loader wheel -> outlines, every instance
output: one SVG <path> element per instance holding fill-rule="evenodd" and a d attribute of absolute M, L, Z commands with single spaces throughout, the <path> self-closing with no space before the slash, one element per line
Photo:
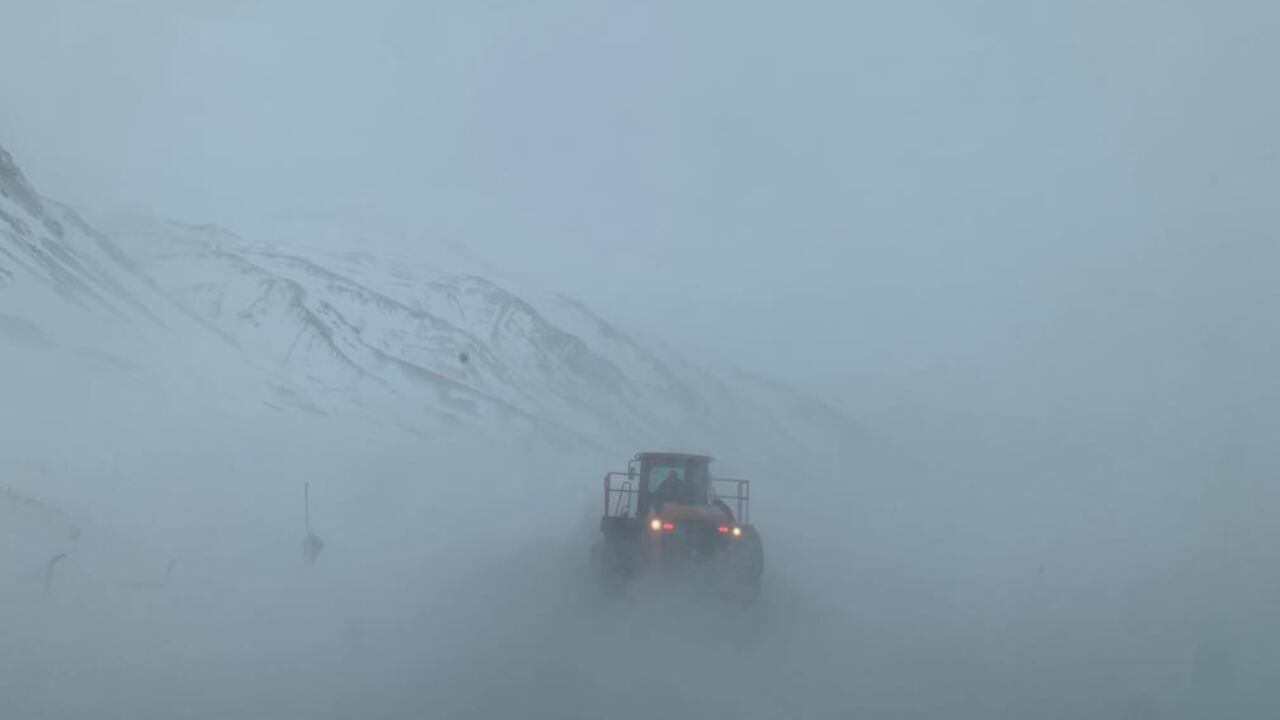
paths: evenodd
<path fill-rule="evenodd" d="M 591 550 L 591 561 L 593 577 L 602 590 L 608 595 L 616 594 L 624 587 L 627 575 L 626 570 L 625 559 L 616 543 L 604 541 L 593 543 Z"/>
<path fill-rule="evenodd" d="M 763 574 L 764 566 L 764 554 L 763 543 L 760 535 L 754 526 L 749 526 L 744 529 L 742 540 L 744 556 L 742 568 L 745 580 L 758 583 Z"/>
<path fill-rule="evenodd" d="M 590 550 L 588 570 L 590 575 L 593 579 L 598 581 L 603 575 L 604 571 L 602 547 L 602 543 L 598 541 L 591 545 Z"/>

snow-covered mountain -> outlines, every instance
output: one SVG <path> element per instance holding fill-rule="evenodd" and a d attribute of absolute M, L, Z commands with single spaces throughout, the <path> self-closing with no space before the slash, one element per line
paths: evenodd
<path fill-rule="evenodd" d="M 0 153 L 0 318 L 11 336 L 20 330 L 141 363 L 167 355 L 175 343 L 216 345 L 261 376 L 262 404 L 287 412 L 363 417 L 381 425 L 430 436 L 462 429 L 509 434 L 511 429 L 615 452 L 650 446 L 709 448 L 766 440 L 780 451 L 798 450 L 814 429 L 861 441 L 861 430 L 841 413 L 781 385 L 732 371 L 711 371 L 643 345 L 578 302 L 559 295 L 513 290 L 467 268 L 455 273 L 443 267 L 448 261 L 413 263 L 363 252 L 325 250 L 297 238 L 245 238 L 219 227 L 150 219 L 112 220 L 102 234 L 65 207 L 41 198 L 7 154 Z"/>
<path fill-rule="evenodd" d="M 158 290 L 113 243 L 87 225 L 67 207 L 45 200 L 33 189 L 7 152 L 0 148 L 0 289 L 3 293 L 3 326 L 11 332 L 49 335 L 60 340 L 110 346 L 123 351 L 131 342 L 155 336 L 172 318 L 179 307 L 167 301 Z M 99 330 L 92 339 L 84 337 L 86 332 Z"/>
<path fill-rule="evenodd" d="M 118 245 L 90 225 L 66 205 L 44 198 L 33 188 L 8 153 L 0 147 L 0 341 L 58 348 L 89 363 L 114 365 L 165 383 L 175 375 L 189 375 L 194 366 L 218 366 L 218 373 L 249 371 L 242 361 L 244 355 L 231 338 L 165 293 Z M 199 357 L 200 363 L 173 362 L 183 357 Z M 167 362 L 153 362 L 163 354 Z"/>

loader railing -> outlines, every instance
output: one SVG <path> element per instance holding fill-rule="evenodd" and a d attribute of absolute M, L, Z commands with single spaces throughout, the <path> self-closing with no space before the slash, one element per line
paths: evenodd
<path fill-rule="evenodd" d="M 631 475 L 625 472 L 611 472 L 606 474 L 603 480 L 604 492 L 604 516 L 620 517 L 630 516 L 635 509 L 638 491 L 633 485 Z M 612 486 L 615 477 L 624 478 L 617 487 Z"/>
<path fill-rule="evenodd" d="M 743 525 L 749 524 L 749 505 L 750 499 L 749 495 L 750 481 L 742 479 L 711 478 L 710 485 L 711 500 L 732 501 L 736 503 L 735 512 L 736 523 Z M 731 490 L 734 494 L 726 494 Z"/>
<path fill-rule="evenodd" d="M 626 472 L 610 472 L 603 477 L 603 510 L 605 516 L 616 517 L 630 517 L 635 511 L 638 504 L 639 490 L 632 484 L 633 476 Z M 711 478 L 709 487 L 710 499 L 723 501 L 734 510 L 736 522 L 743 525 L 749 524 L 750 482 L 744 479 Z M 619 481 L 615 487 L 615 477 Z"/>

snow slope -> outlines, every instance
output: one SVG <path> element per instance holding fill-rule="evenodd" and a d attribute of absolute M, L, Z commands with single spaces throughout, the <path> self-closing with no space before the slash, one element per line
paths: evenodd
<path fill-rule="evenodd" d="M 33 189 L 7 153 L 0 152 L 0 333 L 12 342 L 33 338 L 104 355 L 153 373 L 206 376 L 234 366 L 241 398 L 282 412 L 355 418 L 426 437 L 456 432 L 523 436 L 621 453 L 644 447 L 717 448 L 769 444 L 773 452 L 803 454 L 803 438 L 813 427 L 861 443 L 858 426 L 838 412 L 784 386 L 730 370 L 711 370 L 641 344 L 572 298 L 540 292 L 520 292 L 479 274 L 490 270 L 451 246 L 413 261 L 377 254 L 362 247 L 360 228 L 311 226 L 302 231 L 253 240 L 219 227 L 143 218 L 111 220 L 103 235 L 66 207 L 46 200 Z M 175 354 L 195 359 L 173 371 Z"/>
<path fill-rule="evenodd" d="M 89 333 L 94 343 L 121 349 L 161 331 L 177 307 L 164 302 L 149 283 L 114 244 L 82 223 L 68 208 L 46 201 L 33 189 L 7 152 L 0 148 L 0 313 L 11 332 L 22 328 L 29 334 L 45 334 L 71 341 L 83 341 Z"/>

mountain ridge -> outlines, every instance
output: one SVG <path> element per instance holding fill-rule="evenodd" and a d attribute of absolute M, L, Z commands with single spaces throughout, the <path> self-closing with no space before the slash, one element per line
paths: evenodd
<path fill-rule="evenodd" d="M 858 424 L 830 406 L 774 381 L 751 377 L 735 370 L 711 371 L 640 342 L 577 300 L 555 292 L 521 293 L 465 268 L 458 272 L 380 257 L 369 250 L 323 250 L 300 241 L 247 237 L 220 226 L 130 216 L 91 226 L 70 207 L 41 197 L 6 151 L 0 154 L 0 246 L 0 314 L 66 342 L 68 338 L 146 364 L 158 353 L 129 346 L 122 336 L 139 335 L 149 345 L 200 336 L 214 338 L 259 376 L 263 404 L 279 409 L 281 405 L 315 415 L 363 414 L 427 436 L 479 426 L 500 435 L 512 424 L 611 451 L 642 447 L 735 445 L 747 434 L 802 453 L 803 442 L 778 428 L 822 424 L 851 437 L 859 436 Z M 65 306 L 57 313 L 41 312 L 67 296 L 87 316 L 113 317 L 107 343 L 77 335 Z M 54 265 L 47 273 L 32 272 L 21 251 Z"/>

